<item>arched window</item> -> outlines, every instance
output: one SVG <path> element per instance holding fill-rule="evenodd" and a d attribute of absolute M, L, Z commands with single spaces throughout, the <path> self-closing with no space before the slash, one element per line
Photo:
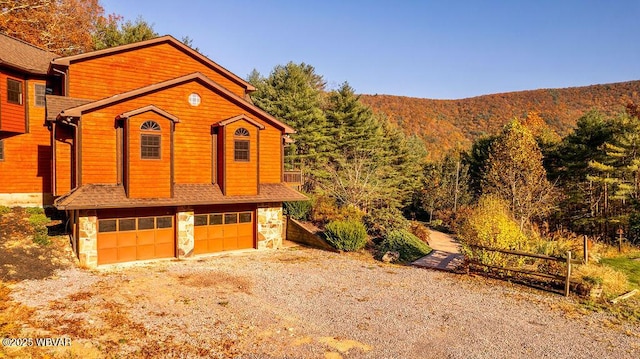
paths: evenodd
<path fill-rule="evenodd" d="M 144 122 L 140 127 L 141 130 L 146 132 L 141 133 L 141 140 L 140 144 L 141 152 L 141 159 L 161 159 L 161 135 L 149 133 L 152 132 L 161 131 L 161 127 L 157 122 L 149 120 Z"/>
<path fill-rule="evenodd" d="M 245 137 L 249 137 L 250 135 L 248 130 L 244 128 L 239 128 L 235 131 L 234 135 L 236 136 Z"/>
<path fill-rule="evenodd" d="M 250 161 L 249 149 L 250 141 L 247 139 L 238 139 L 236 138 L 234 142 L 234 161 L 246 162 Z M 243 138 L 245 137 L 249 137 L 250 135 L 248 130 L 244 128 L 239 128 L 234 132 L 234 136 Z"/>
<path fill-rule="evenodd" d="M 158 123 L 154 121 L 149 120 L 142 123 L 142 124 L 140 128 L 141 130 L 145 130 L 160 131 L 161 129 Z"/>

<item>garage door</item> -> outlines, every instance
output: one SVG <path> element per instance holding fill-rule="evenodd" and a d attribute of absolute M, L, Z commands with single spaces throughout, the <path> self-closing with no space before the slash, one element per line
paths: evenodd
<path fill-rule="evenodd" d="M 254 219 L 253 212 L 246 211 L 244 212 L 233 212 L 201 214 L 196 214 L 194 218 L 194 254 L 211 253 L 232 250 L 254 248 Z"/>
<path fill-rule="evenodd" d="M 98 219 L 98 236 L 97 240 L 98 264 L 107 264 L 149 259 L 175 257 L 174 216 L 154 216 L 146 217 L 103 219 Z"/>

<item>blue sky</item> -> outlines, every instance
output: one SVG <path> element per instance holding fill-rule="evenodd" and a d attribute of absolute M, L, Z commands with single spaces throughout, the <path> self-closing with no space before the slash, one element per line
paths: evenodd
<path fill-rule="evenodd" d="M 188 35 L 202 53 L 243 78 L 254 69 L 267 76 L 273 67 L 290 61 L 311 64 L 333 89 L 346 80 L 358 93 L 386 94 L 439 99 L 457 99 L 487 94 L 543 88 L 569 87 L 640 79 L 640 0 L 506 0 L 412 1 L 344 0 L 304 1 L 272 0 L 187 0 L 179 1 L 149 0 L 100 0 L 107 13 L 117 13 L 132 21 L 139 16 L 152 24 L 158 33 L 172 35 L 178 39 Z"/>

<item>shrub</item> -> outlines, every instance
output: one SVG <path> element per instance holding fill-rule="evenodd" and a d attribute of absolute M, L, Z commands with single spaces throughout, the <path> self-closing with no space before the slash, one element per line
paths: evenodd
<path fill-rule="evenodd" d="M 7 214 L 11 212 L 11 208 L 10 208 L 6 206 L 0 206 L 0 216 Z"/>
<path fill-rule="evenodd" d="M 621 294 L 630 289 L 626 275 L 607 266 L 591 263 L 587 265 L 580 265 L 572 267 L 572 275 L 573 279 L 586 284 L 589 288 L 596 284 L 601 285 L 603 290 L 603 295 L 610 298 Z"/>
<path fill-rule="evenodd" d="M 352 220 L 348 220 L 346 221 L 335 221 L 328 223 L 325 229 L 325 234 L 327 241 L 337 249 L 345 251 L 356 251 L 364 248 L 367 240 L 367 235 L 365 226 L 360 222 Z"/>
<path fill-rule="evenodd" d="M 43 213 L 36 213 L 32 214 L 29 218 L 29 222 L 33 229 L 34 233 L 33 242 L 42 245 L 47 245 L 51 243 L 48 236 L 48 229 L 46 226 L 50 221 L 48 217 Z"/>
<path fill-rule="evenodd" d="M 463 251 L 469 258 L 477 260 L 484 264 L 497 266 L 522 265 L 525 258 L 516 256 L 470 248 L 468 245 L 475 245 L 498 249 L 519 250 L 526 250 L 527 238 L 509 212 L 506 202 L 495 197 L 489 196 L 482 196 L 478 204 L 462 226 L 459 237 L 463 243 Z"/>
<path fill-rule="evenodd" d="M 285 213 L 295 219 L 300 220 L 308 220 L 312 208 L 311 201 L 297 201 L 295 202 L 284 202 L 284 207 Z"/>
<path fill-rule="evenodd" d="M 45 213 L 44 209 L 39 207 L 27 207 L 26 209 L 25 207 L 25 212 L 30 215 L 43 214 Z"/>
<path fill-rule="evenodd" d="M 427 244 L 429 244 L 430 237 L 430 233 L 428 228 L 424 225 L 421 223 L 417 221 L 410 221 L 410 229 L 409 227 L 410 232 L 423 242 Z"/>
<path fill-rule="evenodd" d="M 394 251 L 400 254 L 399 260 L 402 262 L 412 262 L 430 253 L 431 249 L 428 245 L 410 232 L 402 229 L 400 230 L 394 230 L 389 232 L 379 246 L 379 251 L 383 254 L 389 251 Z"/>
<path fill-rule="evenodd" d="M 399 209 L 391 207 L 385 208 L 374 209 L 368 214 L 363 217 L 364 222 L 370 235 L 374 237 L 386 237 L 389 232 L 396 230 L 407 230 L 409 227 L 409 222 L 403 215 Z"/>

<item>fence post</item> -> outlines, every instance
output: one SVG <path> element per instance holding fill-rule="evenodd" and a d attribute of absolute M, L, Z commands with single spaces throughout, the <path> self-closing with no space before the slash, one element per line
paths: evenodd
<path fill-rule="evenodd" d="M 572 255 L 571 251 L 567 251 L 567 270 L 566 274 L 565 291 L 565 296 L 569 296 L 570 286 L 571 267 L 571 263 Z"/>
<path fill-rule="evenodd" d="M 584 263 L 587 264 L 588 264 L 589 251 L 588 244 L 588 240 L 586 235 L 584 235 L 583 238 L 583 247 Z"/>

